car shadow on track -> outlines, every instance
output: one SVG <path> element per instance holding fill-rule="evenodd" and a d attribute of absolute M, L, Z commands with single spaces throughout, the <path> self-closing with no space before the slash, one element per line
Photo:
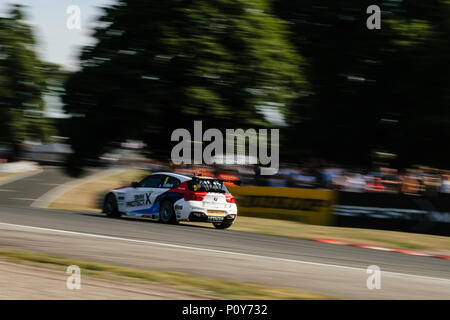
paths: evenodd
<path fill-rule="evenodd" d="M 124 217 L 126 216 L 118 217 L 109 217 L 103 214 L 88 213 L 82 212 L 84 213 L 77 212 L 80 214 L 84 216 L 88 216 L 93 217 L 106 219 L 117 220 L 132 221 L 144 223 L 163 224 L 162 222 L 150 220 L 148 219 L 142 218 Z M 203 226 L 197 225 L 192 225 L 184 223 L 180 223 L 176 226 L 179 227 L 199 228 L 204 229 L 216 229 L 211 225 L 212 226 L 207 225 Z M 165 225 L 169 225 L 171 224 L 167 224 Z"/>

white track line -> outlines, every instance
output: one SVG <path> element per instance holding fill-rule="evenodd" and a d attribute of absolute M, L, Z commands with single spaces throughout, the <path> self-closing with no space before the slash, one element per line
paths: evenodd
<path fill-rule="evenodd" d="M 332 267 L 366 272 L 366 269 L 361 268 L 330 264 L 320 263 L 298 260 L 250 254 L 228 251 L 187 246 L 165 243 L 143 240 L 132 239 L 112 236 L 108 236 L 88 233 L 78 232 L 63 230 L 46 228 L 23 225 L 12 224 L 0 222 L 0 225 L 25 229 L 44 231 L 90 237 L 94 238 L 114 240 L 123 241 L 153 245 L 174 248 L 192 250 L 239 256 L 268 259 L 278 261 L 295 263 L 306 264 L 325 267 Z M 450 282 L 450 279 L 432 277 L 408 274 L 384 271 L 381 272 L 384 274 L 388 274 L 392 275 L 418 278 L 430 280 Z"/>

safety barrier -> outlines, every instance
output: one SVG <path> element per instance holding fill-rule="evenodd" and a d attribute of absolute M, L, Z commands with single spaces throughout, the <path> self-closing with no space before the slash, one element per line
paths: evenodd
<path fill-rule="evenodd" d="M 403 194 L 342 192 L 338 192 L 337 197 L 336 205 L 333 211 L 334 221 L 338 226 L 383 229 L 412 232 L 429 233 L 450 236 L 450 195 L 442 193 L 433 197 L 424 195 L 422 196 Z"/>
<path fill-rule="evenodd" d="M 450 235 L 450 196 L 442 194 L 435 198 L 398 194 L 339 192 L 330 190 L 256 186 L 230 187 L 229 191 L 237 198 L 238 215 L 293 220 L 311 224 L 382 229 L 445 235 Z"/>
<path fill-rule="evenodd" d="M 39 169 L 39 165 L 37 163 L 28 161 L 17 161 L 19 162 L 14 162 L 4 163 L 0 164 L 0 173 L 16 173 L 32 171 L 37 170 Z"/>
<path fill-rule="evenodd" d="M 271 218 L 279 218 L 289 220 L 295 220 L 310 224 L 325 225 L 331 225 L 333 222 L 332 210 L 336 197 L 336 193 L 330 190 L 275 187 L 245 186 L 241 187 L 227 187 L 237 200 L 238 210 L 238 215 Z"/>

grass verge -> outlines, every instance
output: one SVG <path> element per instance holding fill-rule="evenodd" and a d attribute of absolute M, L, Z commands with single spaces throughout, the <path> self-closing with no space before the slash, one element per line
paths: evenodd
<path fill-rule="evenodd" d="M 26 172 L 14 172 L 8 173 L 4 172 L 0 172 L 0 183 L 8 180 L 15 177 L 18 177 L 27 173 L 28 173 L 28 171 Z"/>
<path fill-rule="evenodd" d="M 138 281 L 141 283 L 145 281 L 165 284 L 186 292 L 194 292 L 214 298 L 219 299 L 233 299 L 264 300 L 268 299 L 275 300 L 298 300 L 335 299 L 330 297 L 304 291 L 286 288 L 273 287 L 208 278 L 198 277 L 191 275 L 177 272 L 161 271 L 152 271 L 125 267 L 82 260 L 60 257 L 46 254 L 27 251 L 0 249 L 0 258 L 15 263 L 21 263 L 36 266 L 64 270 L 71 265 L 76 265 L 81 268 L 81 273 L 86 275 L 118 281 Z"/>
<path fill-rule="evenodd" d="M 95 212 L 101 212 L 100 207 L 100 202 L 103 196 L 107 191 L 121 186 L 130 185 L 132 181 L 138 181 L 150 173 L 149 171 L 141 169 L 128 169 L 128 170 L 90 182 L 85 183 L 75 187 L 61 196 L 50 204 L 48 208 L 67 210 L 75 210 Z"/>

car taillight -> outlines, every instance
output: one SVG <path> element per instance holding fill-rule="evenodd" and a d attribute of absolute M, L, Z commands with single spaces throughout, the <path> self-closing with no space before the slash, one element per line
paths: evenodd
<path fill-rule="evenodd" d="M 184 200 L 187 201 L 203 201 L 204 198 L 206 193 L 193 192 L 189 192 L 184 194 Z"/>
<path fill-rule="evenodd" d="M 233 195 L 229 194 L 227 194 L 225 195 L 226 199 L 226 202 L 231 203 L 236 203 L 236 201 Z"/>

